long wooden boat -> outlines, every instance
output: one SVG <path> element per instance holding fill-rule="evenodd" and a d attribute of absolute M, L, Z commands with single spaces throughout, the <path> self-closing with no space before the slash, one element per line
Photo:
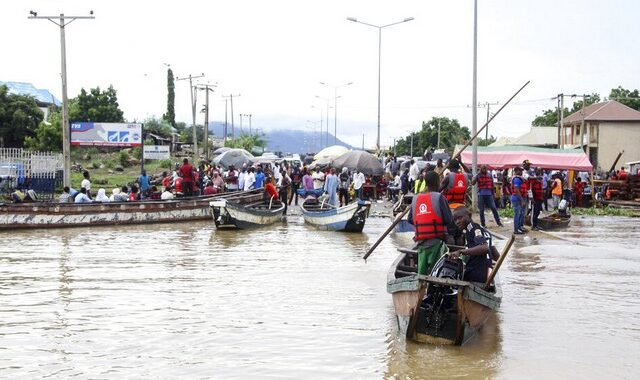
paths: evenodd
<path fill-rule="evenodd" d="M 103 225 L 143 224 L 204 220 L 211 218 L 209 203 L 215 199 L 237 199 L 255 194 L 262 191 L 250 191 L 248 192 L 231 192 L 210 196 L 178 198 L 170 200 L 151 200 L 127 202 L 93 203 L 66 203 L 44 202 L 15 204 L 9 203 L 0 204 L 0 230 L 5 230 L 21 228 L 44 228 L 85 227 Z"/>
<path fill-rule="evenodd" d="M 424 343 L 443 345 L 461 345 L 470 340 L 499 307 L 502 296 L 499 281 L 495 281 L 488 289 L 484 289 L 484 284 L 463 281 L 455 279 L 417 274 L 417 259 L 415 251 L 401 249 L 401 253 L 391 266 L 387 278 L 387 291 L 392 295 L 399 331 L 408 339 Z"/>
<path fill-rule="evenodd" d="M 336 207 L 324 202 L 314 200 L 306 200 L 301 206 L 303 217 L 305 222 L 323 230 L 341 231 L 350 232 L 362 232 L 367 217 L 368 217 L 371 204 L 369 201 L 357 201 L 342 207 Z"/>
<path fill-rule="evenodd" d="M 244 229 L 260 227 L 276 223 L 281 221 L 284 213 L 285 204 L 280 201 L 263 200 L 263 194 L 257 194 L 254 196 L 249 196 L 235 200 L 219 199 L 210 202 L 211 212 L 216 228 L 220 229 L 227 228 L 235 228 Z"/>
<path fill-rule="evenodd" d="M 541 229 L 546 230 L 566 227 L 570 224 L 571 215 L 567 214 L 568 215 L 560 215 L 559 213 L 555 213 L 548 216 L 544 217 L 538 219 L 538 225 Z"/>

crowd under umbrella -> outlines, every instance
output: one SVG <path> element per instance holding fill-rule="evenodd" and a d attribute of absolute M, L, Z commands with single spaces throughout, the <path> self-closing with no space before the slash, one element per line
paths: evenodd
<path fill-rule="evenodd" d="M 336 158 L 350 151 L 349 149 L 343 146 L 337 145 L 333 145 L 323 149 L 314 156 L 314 160 L 317 160 L 325 158 L 332 158 L 330 159 Z"/>
<path fill-rule="evenodd" d="M 352 171 L 357 169 L 366 175 L 378 176 L 384 174 L 384 169 L 382 164 L 377 157 L 365 151 L 350 151 L 333 160 L 332 166 L 337 169 L 341 169 L 345 167 Z"/>
<path fill-rule="evenodd" d="M 224 169 L 228 169 L 230 166 L 234 166 L 236 168 L 240 168 L 243 164 L 250 165 L 256 160 L 252 154 L 247 151 L 243 149 L 229 149 L 221 154 L 214 158 L 213 162 L 218 165 L 222 166 Z"/>

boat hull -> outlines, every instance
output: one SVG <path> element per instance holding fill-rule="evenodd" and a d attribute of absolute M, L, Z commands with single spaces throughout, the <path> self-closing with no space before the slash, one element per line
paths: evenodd
<path fill-rule="evenodd" d="M 416 342 L 443 345 L 462 345 L 473 337 L 499 307 L 502 295 L 498 281 L 495 282 L 493 291 L 484 290 L 481 284 L 407 273 L 401 277 L 397 276 L 398 264 L 406 264 L 406 258 L 404 252 L 394 263 L 388 274 L 387 289 L 392 296 L 399 332 L 407 338 Z M 423 295 L 428 294 L 430 287 L 435 287 L 455 284 L 458 292 L 446 297 L 450 311 L 441 314 L 436 325 L 427 322 L 427 310 L 422 306 Z"/>
<path fill-rule="evenodd" d="M 249 208 L 240 203 L 227 202 L 223 200 L 211 202 L 211 213 L 217 229 L 245 229 L 256 228 L 277 223 L 282 221 L 285 205 L 281 202 L 273 203 L 270 210 L 267 203 L 264 204 L 265 208 L 260 210 L 253 208 Z"/>
<path fill-rule="evenodd" d="M 325 210 L 316 211 L 305 208 L 304 203 L 301 207 L 305 223 L 312 225 L 317 228 L 322 230 L 352 232 L 362 232 L 371 205 L 370 202 L 363 202 L 359 202 L 350 204 L 346 206 Z"/>
<path fill-rule="evenodd" d="M 171 200 L 163 200 L 109 203 L 40 203 L 6 204 L 0 205 L 0 230 L 7 230 L 11 229 L 84 227 L 100 225 L 115 225 L 165 223 L 205 220 L 210 218 L 209 204 L 213 199 L 235 197 L 242 196 L 243 193 L 225 193 L 218 195 L 204 197 L 182 198 Z"/>

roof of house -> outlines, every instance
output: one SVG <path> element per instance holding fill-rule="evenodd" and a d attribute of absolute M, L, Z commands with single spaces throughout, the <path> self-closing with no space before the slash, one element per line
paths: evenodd
<path fill-rule="evenodd" d="M 516 138 L 510 137 L 506 137 L 502 136 L 504 137 L 498 137 L 498 139 L 493 143 L 488 146 L 491 146 L 493 147 L 498 146 L 503 146 L 511 144 L 515 139 Z"/>
<path fill-rule="evenodd" d="M 7 86 L 9 93 L 12 94 L 26 95 L 34 97 L 38 103 L 47 104 L 54 104 L 57 106 L 61 106 L 62 103 L 52 94 L 48 90 L 44 89 L 38 89 L 30 83 L 20 82 L 9 82 L 0 81 L 0 85 L 4 85 Z"/>
<path fill-rule="evenodd" d="M 597 103 L 584 107 L 584 121 L 636 121 L 640 122 L 640 112 L 614 100 L 610 100 L 606 102 Z M 566 124 L 572 124 L 578 122 L 582 122 L 583 118 L 583 111 L 580 110 L 564 118 L 563 123 Z"/>

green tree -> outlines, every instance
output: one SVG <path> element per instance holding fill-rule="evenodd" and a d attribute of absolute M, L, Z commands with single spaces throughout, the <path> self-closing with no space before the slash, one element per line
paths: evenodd
<path fill-rule="evenodd" d="M 40 151 L 50 151 L 57 152 L 62 151 L 62 137 L 61 114 L 59 110 L 50 109 L 48 120 L 40 123 L 35 132 L 35 136 L 25 136 L 24 145 L 26 149 Z"/>
<path fill-rule="evenodd" d="M 492 135 L 488 138 L 489 139 L 478 138 L 478 145 L 481 146 L 487 146 L 493 143 L 498 139 Z"/>
<path fill-rule="evenodd" d="M 586 107 L 592 104 L 598 103 L 601 99 L 599 94 L 597 93 L 593 93 L 591 94 L 586 96 L 586 99 L 584 99 L 584 106 Z M 583 104 L 583 100 L 578 100 L 573 103 L 572 108 L 569 112 L 569 114 L 571 114 L 581 110 Z M 567 116 L 566 113 L 565 116 Z"/>
<path fill-rule="evenodd" d="M 423 121 L 421 130 L 413 134 L 413 149 L 414 155 L 422 155 L 425 150 L 431 148 L 435 149 L 438 145 L 438 129 L 440 129 L 440 147 L 451 153 L 456 144 L 464 144 L 470 137 L 470 130 L 466 127 L 461 127 L 458 120 L 445 117 L 433 117 L 430 121 L 426 122 Z M 398 155 L 406 155 L 410 154 L 411 148 L 411 135 L 401 139 L 396 142 L 396 151 Z"/>
<path fill-rule="evenodd" d="M 267 144 L 263 134 L 244 134 L 234 140 L 227 140 L 225 146 L 233 148 L 241 148 L 253 153 L 262 153 Z"/>
<path fill-rule="evenodd" d="M 169 68 L 167 72 L 167 113 L 163 115 L 163 119 L 170 123 L 170 125 L 174 127 L 176 126 L 175 117 L 175 89 L 173 71 Z"/>
<path fill-rule="evenodd" d="M 161 137 L 170 138 L 172 133 L 172 127 L 167 120 L 163 119 L 158 119 L 154 117 L 150 117 L 144 121 L 144 129 L 145 133 L 152 133 Z"/>
<path fill-rule="evenodd" d="M 542 115 L 536 116 L 532 122 L 532 126 L 557 126 L 559 118 L 558 113 L 558 107 L 552 109 L 544 110 Z M 564 117 L 581 110 L 583 104 L 583 100 L 576 100 L 573 104 L 571 109 L 564 107 Z M 585 107 L 595 103 L 600 102 L 601 99 L 599 93 L 593 93 L 589 95 L 584 100 Z"/>
<path fill-rule="evenodd" d="M 37 128 L 43 119 L 43 113 L 38 107 L 33 97 L 14 94 L 9 94 L 6 86 L 2 85 L 0 88 L 0 146 L 9 147 L 23 147 L 25 137 L 34 135 Z"/>
<path fill-rule="evenodd" d="M 117 93 L 113 86 L 109 86 L 108 90 L 101 91 L 99 87 L 91 89 L 89 93 L 83 88 L 78 96 L 70 100 L 69 113 L 69 121 L 113 122 L 124 122 L 123 112 L 119 107 L 117 99 Z"/>
<path fill-rule="evenodd" d="M 616 88 L 612 89 L 609 95 L 609 99 L 614 100 L 626 105 L 631 108 L 640 111 L 640 92 L 636 89 L 632 91 L 624 88 L 620 86 Z"/>

